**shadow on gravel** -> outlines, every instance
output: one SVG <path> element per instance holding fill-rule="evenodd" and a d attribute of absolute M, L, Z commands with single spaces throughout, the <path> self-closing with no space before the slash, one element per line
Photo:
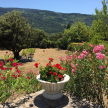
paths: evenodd
<path fill-rule="evenodd" d="M 31 59 L 21 58 L 20 60 L 19 58 L 18 64 L 19 62 L 23 64 L 24 63 L 33 62 L 38 60 L 33 58 Z M 5 62 L 4 59 L 0 59 L 0 63 L 1 61 Z M 9 62 L 9 60 L 6 61 Z"/>
<path fill-rule="evenodd" d="M 39 108 L 62 108 L 68 105 L 69 101 L 68 97 L 64 95 L 63 96 L 61 99 L 53 101 L 51 100 L 45 99 L 42 95 L 41 93 L 39 96 L 38 94 L 38 96 L 34 98 L 34 105 Z"/>

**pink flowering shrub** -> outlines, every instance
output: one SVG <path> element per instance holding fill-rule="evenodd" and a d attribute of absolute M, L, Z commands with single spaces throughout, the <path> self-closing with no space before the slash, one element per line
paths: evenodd
<path fill-rule="evenodd" d="M 105 45 L 92 45 L 88 43 L 88 45 L 86 42 L 87 47 L 85 48 L 81 51 L 76 50 L 75 52 L 68 52 L 67 56 L 66 54 L 66 58 L 67 58 L 65 62 L 62 61 L 62 59 L 60 59 L 61 63 L 61 65 L 65 66 L 66 70 L 67 70 L 67 74 L 71 77 L 70 81 L 66 83 L 64 90 L 68 91 L 77 96 L 81 98 L 85 98 L 90 101 L 91 99 L 94 103 L 95 100 L 97 100 L 97 104 L 103 105 L 103 97 L 102 93 L 103 89 L 105 93 L 107 85 L 108 80 L 105 79 L 107 78 L 106 76 L 108 72 L 107 70 L 108 64 L 107 59 L 108 61 L 108 55 L 104 46 Z"/>
<path fill-rule="evenodd" d="M 93 54 L 94 53 L 102 52 L 102 51 L 104 48 L 105 50 L 104 45 L 97 45 L 99 46 L 95 46 L 93 50 Z"/>

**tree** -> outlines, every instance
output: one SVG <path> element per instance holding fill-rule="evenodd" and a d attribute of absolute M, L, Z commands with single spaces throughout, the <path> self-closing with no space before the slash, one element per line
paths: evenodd
<path fill-rule="evenodd" d="M 46 38 L 48 38 L 48 34 L 47 34 L 42 30 L 34 28 L 31 29 L 31 34 L 33 41 L 31 45 L 33 47 L 42 47 L 40 46 L 41 42 L 43 43 L 44 42 L 43 39 L 49 40 Z"/>
<path fill-rule="evenodd" d="M 0 48 L 9 50 L 13 51 L 14 55 L 14 58 L 18 59 L 19 57 L 19 53 L 21 50 L 30 46 L 30 27 L 28 22 L 26 18 L 22 17 L 20 12 L 16 11 L 11 11 L 13 12 L 9 12 L 5 14 L 0 17 L 0 41 L 1 39 L 0 44 Z"/>
<path fill-rule="evenodd" d="M 69 29 L 71 27 L 70 23 L 68 23 L 66 28 Z"/>
<path fill-rule="evenodd" d="M 71 25 L 70 29 L 65 29 L 64 34 L 64 36 L 68 39 L 68 43 L 72 42 L 76 42 L 89 41 L 89 35 L 90 37 L 89 33 L 89 29 L 91 29 L 87 26 L 86 25 L 86 24 L 82 22 L 82 23 L 78 21 L 79 22 L 74 23 L 76 24 Z"/>
<path fill-rule="evenodd" d="M 96 34 L 99 33 L 102 38 L 102 39 L 107 40 L 108 40 L 108 16 L 107 11 L 108 13 L 107 8 L 107 4 L 106 6 L 107 2 L 105 2 L 105 0 L 102 1 L 103 7 L 103 9 L 99 11 L 100 10 L 95 9 L 95 11 L 96 15 L 93 14 L 92 17 L 95 19 L 92 24 L 91 29 L 92 35 L 92 37 L 94 33 L 94 36 L 96 32 Z"/>

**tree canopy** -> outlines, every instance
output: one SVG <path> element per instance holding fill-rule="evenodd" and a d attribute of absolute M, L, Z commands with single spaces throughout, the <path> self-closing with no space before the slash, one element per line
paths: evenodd
<path fill-rule="evenodd" d="M 91 32 L 92 38 L 95 34 L 99 34 L 102 40 L 108 40 L 108 15 L 107 6 L 107 2 L 105 2 L 105 0 L 102 1 L 103 7 L 103 9 L 99 11 L 96 7 L 95 11 L 96 15 L 92 15 L 93 18 L 95 19 L 92 24 L 91 28 Z"/>
<path fill-rule="evenodd" d="M 15 11 L 11 11 L 13 12 L 9 12 L 5 14 L 0 17 L 0 48 L 1 48 L 13 51 L 14 55 L 15 58 L 19 58 L 19 52 L 24 48 L 25 48 L 29 47 L 30 43 L 29 45 L 30 37 L 30 28 L 32 27 L 30 27 L 28 22 L 26 18 L 25 20 L 25 18 L 20 15 L 22 15 L 21 12 Z"/>
<path fill-rule="evenodd" d="M 78 21 L 78 23 L 77 21 L 74 25 L 73 23 L 69 29 L 65 29 L 64 32 L 64 36 L 68 38 L 67 39 L 71 42 L 76 42 L 89 41 L 89 35 L 90 37 L 89 33 L 89 29 L 91 29 L 87 26 L 86 25 L 86 24 L 82 22 L 82 23 Z"/>

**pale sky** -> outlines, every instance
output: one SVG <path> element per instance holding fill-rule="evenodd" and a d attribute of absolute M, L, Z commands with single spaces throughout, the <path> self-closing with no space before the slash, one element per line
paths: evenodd
<path fill-rule="evenodd" d="M 95 14 L 95 8 L 98 8 L 96 9 L 101 10 L 102 8 L 102 0 L 0 0 L 0 7 L 7 7 L 22 8 L 37 9 L 43 10 L 47 10 L 56 12 L 65 13 L 73 13 L 88 14 Z"/>

